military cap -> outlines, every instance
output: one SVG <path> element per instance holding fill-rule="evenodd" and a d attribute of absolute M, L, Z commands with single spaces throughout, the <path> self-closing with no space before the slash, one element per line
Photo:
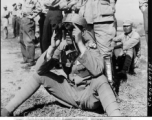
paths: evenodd
<path fill-rule="evenodd" d="M 18 6 L 22 6 L 22 3 L 18 3 Z"/>
<path fill-rule="evenodd" d="M 141 7 L 144 3 L 148 3 L 148 0 L 139 0 L 139 7 Z"/>
<path fill-rule="evenodd" d="M 128 19 L 129 20 L 124 20 L 123 25 L 123 26 L 127 25 L 125 26 L 129 25 L 128 26 L 131 25 L 132 25 L 132 21 Z"/>
<path fill-rule="evenodd" d="M 85 29 L 87 26 L 87 22 L 84 17 L 78 14 L 74 13 L 69 13 L 71 14 L 68 14 L 64 17 L 62 21 L 63 23 L 67 22 L 71 22 L 79 25 L 84 27 Z"/>
<path fill-rule="evenodd" d="M 12 5 L 12 6 L 16 6 L 16 3 L 15 3 L 13 4 Z"/>

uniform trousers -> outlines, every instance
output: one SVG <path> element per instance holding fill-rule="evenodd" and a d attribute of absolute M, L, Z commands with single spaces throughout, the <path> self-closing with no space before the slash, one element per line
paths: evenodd
<path fill-rule="evenodd" d="M 98 48 L 104 56 L 106 56 L 112 53 L 111 52 L 109 49 L 111 45 L 112 39 L 115 37 L 116 33 L 115 25 L 113 21 L 111 22 L 106 22 L 98 23 L 94 23 L 94 30 L 95 36 L 97 43 Z"/>
<path fill-rule="evenodd" d="M 63 11 L 52 9 L 50 9 L 47 14 L 45 19 L 43 28 L 42 43 L 42 52 L 46 51 L 48 47 L 49 47 L 51 43 L 51 39 L 53 32 L 58 24 L 62 22 L 62 17 L 63 19 L 62 12 Z"/>
<path fill-rule="evenodd" d="M 35 56 L 35 46 L 34 42 L 35 38 L 35 21 L 31 19 L 26 18 L 28 17 L 23 17 L 21 21 L 21 35 L 20 40 L 21 46 L 21 50 L 24 62 L 30 62 L 28 63 L 32 62 L 36 61 L 34 60 Z"/>
<path fill-rule="evenodd" d="M 13 33 L 14 37 L 20 36 L 19 35 L 19 26 L 18 17 L 17 16 L 13 16 L 12 19 L 12 23 Z"/>
<path fill-rule="evenodd" d="M 43 53 L 42 42 L 43 32 L 43 28 L 45 19 L 45 15 L 46 14 L 42 13 L 40 14 L 40 18 L 38 22 L 39 22 L 39 27 L 40 41 L 40 45 L 41 53 Z"/>
<path fill-rule="evenodd" d="M 39 84 L 43 85 L 46 90 L 52 95 L 59 99 L 62 103 L 63 104 L 69 106 L 74 106 L 74 107 L 86 110 L 93 110 L 99 107 L 103 106 L 104 110 L 106 110 L 108 114 L 110 114 L 119 106 L 115 105 L 113 107 L 113 109 L 107 110 L 109 103 L 111 103 L 116 104 L 113 102 L 117 100 L 116 99 L 112 90 L 108 82 L 106 77 L 103 75 L 100 76 L 96 78 L 90 79 L 90 82 L 87 84 L 83 84 L 79 86 L 72 85 L 67 82 L 67 78 L 61 75 L 58 75 L 52 72 L 48 72 L 50 73 L 45 74 L 42 76 L 41 76 L 36 73 L 33 76 L 33 77 Z"/>

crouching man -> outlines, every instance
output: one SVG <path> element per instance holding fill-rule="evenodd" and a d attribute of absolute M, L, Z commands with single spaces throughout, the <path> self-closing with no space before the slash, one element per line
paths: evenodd
<path fill-rule="evenodd" d="M 136 65 L 133 63 L 138 62 L 134 60 L 138 58 L 136 57 L 140 57 L 141 54 L 139 53 L 141 52 L 140 49 L 140 38 L 139 34 L 132 29 L 132 21 L 130 20 L 125 20 L 123 24 L 123 27 L 124 33 L 121 34 L 113 39 L 112 46 L 113 49 L 114 47 L 114 56 L 116 60 L 116 64 L 117 64 L 119 68 L 118 71 L 119 71 L 118 73 L 119 77 L 126 78 L 126 73 L 128 73 L 130 69 L 131 65 Z"/>
<path fill-rule="evenodd" d="M 89 41 L 90 43 L 86 45 L 88 37 L 86 30 L 87 24 L 85 19 L 77 14 L 68 14 L 63 20 L 64 27 L 65 31 L 65 40 L 63 40 L 59 26 L 54 32 L 51 40 L 51 44 L 48 49 L 44 52 L 38 60 L 36 66 L 36 72 L 26 85 L 25 84 L 22 88 L 1 112 L 2 116 L 8 116 L 12 114 L 21 104 L 37 91 L 42 84 L 46 90 L 52 95 L 56 97 L 59 101 L 65 105 L 74 107 L 82 109 L 95 109 L 102 105 L 104 109 L 108 116 L 121 116 L 121 114 L 114 94 L 109 84 L 107 79 L 103 73 L 104 66 L 103 62 L 103 58 L 98 49 L 94 47 L 94 43 Z M 64 76 L 58 73 L 58 74 L 54 73 L 52 69 L 56 64 L 62 64 L 63 71 L 67 74 Z M 61 58 L 61 62 L 59 63 L 59 58 Z"/>

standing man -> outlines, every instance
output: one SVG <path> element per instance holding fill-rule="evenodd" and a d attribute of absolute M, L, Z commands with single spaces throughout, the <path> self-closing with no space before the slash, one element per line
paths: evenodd
<path fill-rule="evenodd" d="M 51 42 L 50 40 L 55 29 L 58 25 L 59 24 L 61 24 L 63 16 L 62 13 L 61 9 L 60 11 L 58 7 L 52 7 L 52 5 L 50 1 L 44 3 L 45 7 L 49 9 L 46 15 L 43 28 L 42 43 L 42 53 L 47 50 L 51 43 Z"/>
<path fill-rule="evenodd" d="M 139 8 L 143 14 L 144 24 L 145 33 L 147 42 L 148 44 L 148 0 L 139 0 Z"/>
<path fill-rule="evenodd" d="M 111 63 L 111 55 L 112 51 L 111 51 L 110 47 L 112 40 L 116 35 L 116 29 L 114 17 L 115 9 L 115 0 L 88 0 L 80 9 L 79 13 L 83 15 L 86 19 L 88 24 L 92 24 L 93 26 L 94 34 L 96 39 L 97 45 L 97 46 L 100 50 L 100 51 L 103 55 L 105 59 L 105 63 L 107 70 L 105 71 L 109 71 L 110 74 L 106 74 L 110 76 L 108 78 L 109 82 L 112 82 L 112 78 Z"/>
<path fill-rule="evenodd" d="M 23 57 L 23 62 L 20 63 L 24 64 L 27 63 L 27 66 L 30 67 L 34 65 L 35 65 L 35 46 L 34 42 L 35 38 L 35 23 L 34 19 L 39 13 L 39 12 L 35 7 L 35 3 L 30 1 L 25 1 L 24 6 L 23 13 L 23 17 L 21 21 L 21 50 Z"/>
<path fill-rule="evenodd" d="M 2 27 L 4 34 L 4 39 L 7 39 L 8 37 L 8 26 L 9 22 L 8 18 L 10 17 L 10 12 L 8 10 L 6 5 L 2 8 L 4 8 L 4 10 L 2 14 L 2 23 L 3 29 Z"/>
<path fill-rule="evenodd" d="M 18 37 L 19 33 L 18 28 L 17 17 L 18 13 L 17 8 L 17 4 L 15 3 L 11 6 L 13 6 L 12 17 L 12 24 L 13 34 L 13 38 Z"/>
<path fill-rule="evenodd" d="M 17 19 L 18 29 L 19 33 L 18 40 L 20 39 L 20 28 L 21 20 L 23 16 L 22 5 L 21 3 L 18 3 L 18 10 Z"/>

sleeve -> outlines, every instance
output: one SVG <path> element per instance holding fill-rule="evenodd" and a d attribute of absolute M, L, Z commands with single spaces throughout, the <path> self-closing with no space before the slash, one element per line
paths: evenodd
<path fill-rule="evenodd" d="M 48 72 L 57 64 L 58 64 L 60 56 L 62 49 L 61 51 L 61 46 L 59 46 L 54 52 L 53 56 L 48 62 L 46 58 L 47 50 L 41 55 L 36 64 L 36 72 L 40 75 L 42 75 Z"/>
<path fill-rule="evenodd" d="M 132 48 L 140 42 L 140 37 L 138 33 L 134 33 L 134 35 L 128 40 L 124 42 L 123 43 L 123 50 L 126 50 Z"/>
<path fill-rule="evenodd" d="M 98 76 L 102 74 L 103 74 L 104 64 L 103 57 L 101 53 L 100 53 L 98 49 L 87 49 L 83 55 L 84 56 L 79 57 L 78 60 L 92 75 L 94 77 Z"/>

